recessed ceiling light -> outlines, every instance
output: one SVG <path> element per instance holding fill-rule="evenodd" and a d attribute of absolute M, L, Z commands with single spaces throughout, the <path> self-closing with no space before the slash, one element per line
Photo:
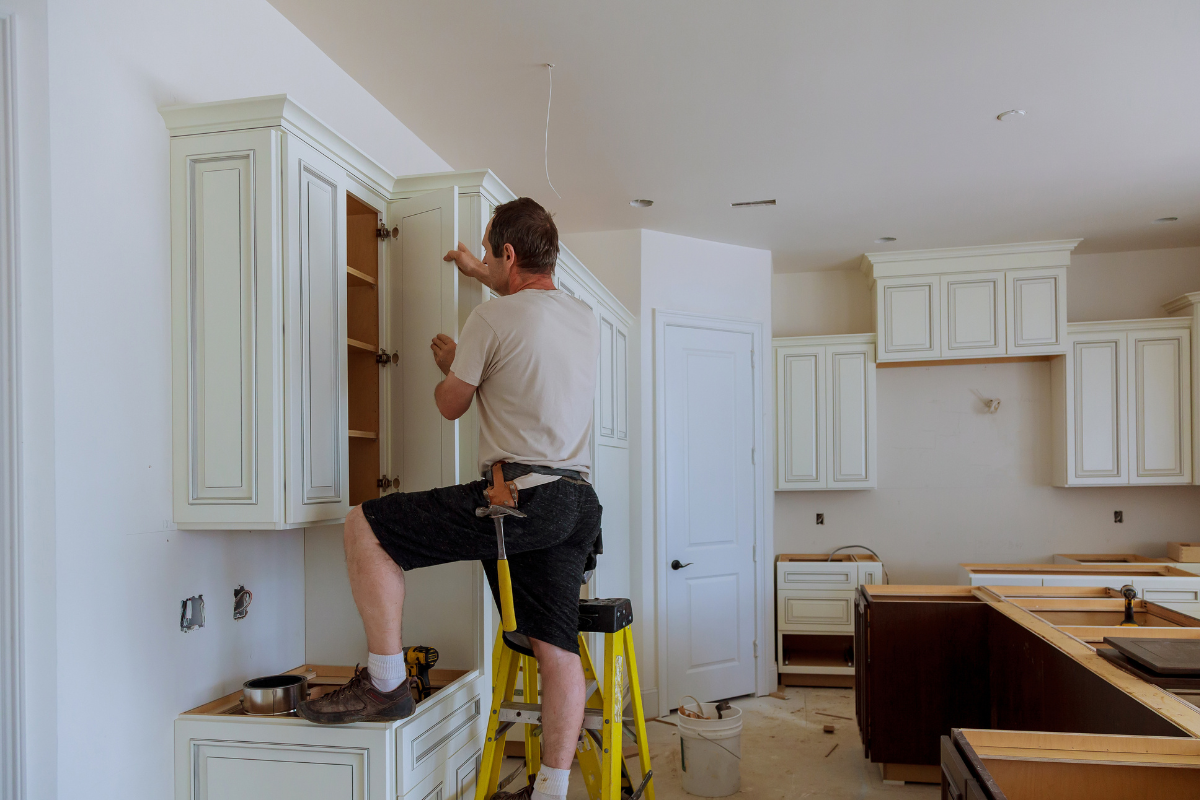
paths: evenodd
<path fill-rule="evenodd" d="M 895 242 L 897 239 L 894 237 L 881 237 L 876 239 L 875 238 L 875 243 L 881 244 Z"/>
<path fill-rule="evenodd" d="M 771 199 L 769 200 L 747 201 L 731 203 L 731 207 L 736 208 L 760 207 L 767 206 L 776 206 L 776 199 Z"/>
<path fill-rule="evenodd" d="M 1178 221 L 1178 217 L 1164 217 L 1153 220 L 1153 224 L 1158 224 L 1169 223 Z"/>
<path fill-rule="evenodd" d="M 633 207 L 644 208 L 651 207 L 654 202 L 653 200 L 643 199 L 634 199 L 630 201 L 629 205 Z"/>
<path fill-rule="evenodd" d="M 1004 121 L 1007 119 L 1014 119 L 1020 116 L 1024 116 L 1027 112 L 1024 110 L 1013 109 L 997 115 L 996 119 L 1000 121 Z"/>

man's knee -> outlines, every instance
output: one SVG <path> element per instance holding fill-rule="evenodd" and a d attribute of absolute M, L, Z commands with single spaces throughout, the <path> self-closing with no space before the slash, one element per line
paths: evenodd
<path fill-rule="evenodd" d="M 350 510 L 346 518 L 344 529 L 344 544 L 347 552 L 360 547 L 364 544 L 369 544 L 374 537 L 373 532 L 360 507 L 356 506 Z"/>
<path fill-rule="evenodd" d="M 549 661 L 560 663 L 580 660 L 578 655 L 562 648 L 544 641 L 529 637 L 530 646 L 541 665 Z"/>

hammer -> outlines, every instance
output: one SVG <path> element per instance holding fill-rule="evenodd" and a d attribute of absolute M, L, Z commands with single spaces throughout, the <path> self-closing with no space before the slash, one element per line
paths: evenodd
<path fill-rule="evenodd" d="M 516 509 L 498 505 L 490 505 L 477 508 L 475 512 L 477 517 L 491 517 L 494 521 L 497 536 L 498 554 L 497 568 L 501 609 L 502 625 L 505 632 L 515 631 L 517 627 L 513 602 L 511 579 L 505 548 L 503 526 L 504 517 L 509 515 L 521 518 L 528 516 Z"/>

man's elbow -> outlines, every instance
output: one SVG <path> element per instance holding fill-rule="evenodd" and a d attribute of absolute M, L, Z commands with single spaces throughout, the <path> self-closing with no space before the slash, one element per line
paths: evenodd
<path fill-rule="evenodd" d="M 465 414 L 471 403 L 458 403 L 452 398 L 448 398 L 440 391 L 435 393 L 435 399 L 437 407 L 441 415 L 446 419 L 452 421 L 457 420 Z"/>

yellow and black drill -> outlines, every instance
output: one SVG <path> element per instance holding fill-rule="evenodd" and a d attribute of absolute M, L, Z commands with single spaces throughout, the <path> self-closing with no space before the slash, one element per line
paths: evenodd
<path fill-rule="evenodd" d="M 426 699 L 433 693 L 430 683 L 429 675 L 430 671 L 438 661 L 439 655 L 437 650 L 428 646 L 411 646 L 403 649 L 409 686 L 414 698 L 418 703 Z"/>

